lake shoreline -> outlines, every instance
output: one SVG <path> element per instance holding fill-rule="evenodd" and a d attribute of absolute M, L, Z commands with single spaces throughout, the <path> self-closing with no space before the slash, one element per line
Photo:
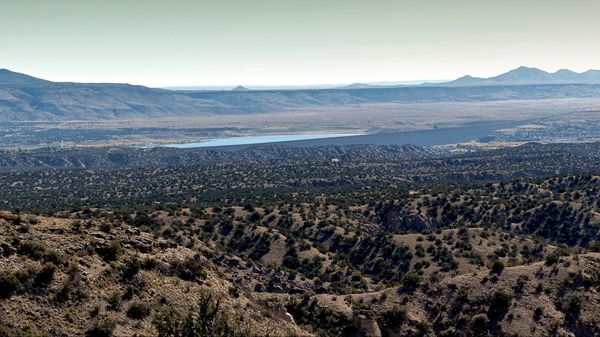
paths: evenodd
<path fill-rule="evenodd" d="M 410 144 L 420 146 L 435 146 L 465 143 L 478 140 L 488 136 L 495 131 L 502 129 L 514 127 L 530 123 L 537 120 L 516 120 L 511 121 L 495 121 L 474 123 L 467 126 L 387 133 L 371 134 L 315 134 L 248 136 L 211 139 L 203 142 L 159 145 L 156 147 L 162 147 L 182 149 L 201 148 L 209 148 L 215 150 L 237 150 L 257 145 L 278 145 L 296 147 L 332 146 L 355 145 L 361 144 L 370 145 L 405 145 Z M 253 143 L 252 140 L 261 140 Z"/>

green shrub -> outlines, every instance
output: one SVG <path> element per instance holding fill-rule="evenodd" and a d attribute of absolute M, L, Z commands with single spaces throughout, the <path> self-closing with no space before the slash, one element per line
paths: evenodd
<path fill-rule="evenodd" d="M 317 336 L 357 336 L 360 329 L 356 322 L 345 315 L 319 305 L 315 299 L 311 299 L 309 295 L 305 294 L 300 301 L 294 300 L 286 305 L 286 309 L 293 317 L 296 323 L 300 325 L 310 325 Z M 346 300 L 352 303 L 350 295 Z"/>
<path fill-rule="evenodd" d="M 145 270 L 151 270 L 157 267 L 158 263 L 159 262 L 155 259 L 151 258 L 147 258 L 143 261 L 142 266 L 142 268 Z"/>
<path fill-rule="evenodd" d="M 130 280 L 137 275 L 141 268 L 141 263 L 138 259 L 134 258 L 132 259 L 127 261 L 123 267 L 122 270 L 122 275 L 124 280 Z"/>
<path fill-rule="evenodd" d="M 505 267 L 503 263 L 501 261 L 497 260 L 496 260 L 492 263 L 491 268 L 491 273 L 498 275 L 500 275 L 503 271 Z"/>
<path fill-rule="evenodd" d="M 507 312 L 512 302 L 512 294 L 500 290 L 495 292 L 490 299 L 490 313 L 494 315 L 500 315 Z"/>
<path fill-rule="evenodd" d="M 235 298 L 239 298 L 240 294 L 240 288 L 234 285 L 228 288 L 228 291 L 231 296 Z"/>
<path fill-rule="evenodd" d="M 558 263 L 559 259 L 560 259 L 559 255 L 555 253 L 552 253 L 545 256 L 545 264 L 549 266 Z"/>
<path fill-rule="evenodd" d="M 29 256 L 32 260 L 39 260 L 43 258 L 46 252 L 46 247 L 42 243 L 31 241 L 25 241 L 19 246 L 18 250 L 20 254 Z"/>
<path fill-rule="evenodd" d="M 84 285 L 82 280 L 81 273 L 75 266 L 67 272 L 68 278 L 65 280 L 60 289 L 56 294 L 55 300 L 60 303 L 70 300 L 80 300 L 86 296 Z"/>
<path fill-rule="evenodd" d="M 248 220 L 250 223 L 254 223 L 258 222 L 261 218 L 259 213 L 258 212 L 254 212 L 249 216 Z"/>
<path fill-rule="evenodd" d="M 90 329 L 86 331 L 85 336 L 88 337 L 109 337 L 113 336 L 113 333 L 116 327 L 116 323 L 114 321 L 107 319 L 102 319 L 95 321 L 93 325 Z"/>
<path fill-rule="evenodd" d="M 395 327 L 399 326 L 406 320 L 407 316 L 407 308 L 404 306 L 400 306 L 398 305 L 383 314 L 383 318 L 386 326 Z"/>
<path fill-rule="evenodd" d="M 469 300 L 469 291 L 467 287 L 461 286 L 457 292 L 456 299 L 459 303 L 467 303 Z"/>
<path fill-rule="evenodd" d="M 418 332 L 421 336 L 424 336 L 428 335 L 431 330 L 431 326 L 425 321 L 419 321 L 415 326 Z"/>
<path fill-rule="evenodd" d="M 195 257 L 184 260 L 185 261 L 176 260 L 171 263 L 172 268 L 177 276 L 184 280 L 191 281 L 201 281 L 205 279 L 207 275 L 199 260 L 199 256 L 195 256 Z"/>
<path fill-rule="evenodd" d="M 122 254 L 122 248 L 119 240 L 113 240 L 107 245 L 96 249 L 96 251 L 104 260 L 108 262 L 112 261 L 116 261 L 121 254 Z"/>
<path fill-rule="evenodd" d="M 132 222 L 132 225 L 136 227 L 146 229 L 146 228 L 155 229 L 159 227 L 160 227 L 160 225 L 144 211 L 138 211 Z"/>
<path fill-rule="evenodd" d="M 117 311 L 120 309 L 122 302 L 122 300 L 120 294 L 117 292 L 115 292 L 107 299 L 108 307 L 109 310 Z"/>
<path fill-rule="evenodd" d="M 3 299 L 9 298 L 20 289 L 21 285 L 20 281 L 17 278 L 13 273 L 9 272 L 2 272 L 0 275 L 0 298 L 5 298 Z"/>
<path fill-rule="evenodd" d="M 421 279 L 419 275 L 415 273 L 406 273 L 403 277 L 402 282 L 403 286 L 408 289 L 416 289 L 421 283 Z"/>
<path fill-rule="evenodd" d="M 51 262 L 58 266 L 61 265 L 65 264 L 65 259 L 63 255 L 58 252 L 54 251 L 48 251 L 44 256 L 44 260 L 48 262 Z"/>
<path fill-rule="evenodd" d="M 154 323 L 158 332 L 158 337 L 206 337 L 210 336 L 221 337 L 232 337 L 253 336 L 249 333 L 240 331 L 229 324 L 229 318 L 226 312 L 221 308 L 220 299 L 209 293 L 203 293 L 200 298 L 197 310 L 190 310 L 188 315 L 182 316 L 172 310 L 166 311 L 156 315 Z"/>
<path fill-rule="evenodd" d="M 567 318 L 571 319 L 575 319 L 579 317 L 581 310 L 582 306 L 581 299 L 575 296 L 570 296 L 567 300 L 563 302 L 563 311 L 567 317 Z"/>
<path fill-rule="evenodd" d="M 35 277 L 35 285 L 41 287 L 46 286 L 52 282 L 54 278 L 54 275 L 57 269 L 57 267 L 52 263 L 48 262 L 43 265 L 43 266 L 40 271 L 39 271 Z"/>
<path fill-rule="evenodd" d="M 489 323 L 489 321 L 488 317 L 484 314 L 474 315 L 471 321 L 471 329 L 474 331 L 481 332 L 486 331 Z"/>
<path fill-rule="evenodd" d="M 133 302 L 135 303 L 132 303 L 127 311 L 127 316 L 130 318 L 138 320 L 142 320 L 150 315 L 151 309 L 149 305 L 145 303 L 137 302 Z"/>
<path fill-rule="evenodd" d="M 0 336 L 3 337 L 51 337 L 48 334 L 40 332 L 34 332 L 30 325 L 24 325 L 10 326 L 0 323 Z"/>

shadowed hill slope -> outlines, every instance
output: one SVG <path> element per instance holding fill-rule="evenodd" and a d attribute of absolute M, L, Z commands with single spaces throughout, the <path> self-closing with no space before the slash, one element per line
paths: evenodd
<path fill-rule="evenodd" d="M 99 84 L 51 82 L 2 69 L 0 73 L 0 121 L 45 121 L 148 118 L 180 116 L 199 116 L 211 114 L 244 114 L 287 111 L 317 107 L 336 107 L 352 105 L 407 102 L 434 102 L 455 101 L 459 102 L 505 100 L 579 98 L 600 97 L 600 84 L 589 84 L 513 85 L 501 86 L 489 85 L 465 87 L 421 86 L 415 87 L 348 89 L 283 90 L 229 91 L 173 91 L 126 84 Z"/>

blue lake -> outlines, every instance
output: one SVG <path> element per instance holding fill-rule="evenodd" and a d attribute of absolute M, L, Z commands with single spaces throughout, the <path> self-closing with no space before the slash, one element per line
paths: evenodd
<path fill-rule="evenodd" d="M 164 145 L 164 147 L 179 148 L 183 149 L 188 148 L 219 147 L 223 146 L 246 145 L 271 143 L 295 141 L 311 140 L 342 137 L 355 136 L 360 134 L 298 134 L 294 135 L 274 135 L 252 136 L 234 137 L 210 139 L 200 142 L 192 143 L 170 144 Z"/>
<path fill-rule="evenodd" d="M 195 148 L 204 148 L 208 147 L 228 149 L 239 149 L 256 144 L 264 144 L 283 143 L 287 146 L 296 147 L 305 147 L 331 145 L 335 146 L 361 144 L 386 145 L 399 145 L 410 144 L 422 146 L 430 146 L 463 143 L 480 139 L 489 135 L 499 129 L 510 128 L 525 124 L 535 123 L 535 120 L 515 120 L 511 121 L 486 121 L 474 123 L 465 126 L 425 130 L 372 134 L 319 134 L 273 135 L 222 138 L 216 139 L 209 139 L 205 141 L 196 143 L 167 144 L 162 146 L 182 149 Z"/>

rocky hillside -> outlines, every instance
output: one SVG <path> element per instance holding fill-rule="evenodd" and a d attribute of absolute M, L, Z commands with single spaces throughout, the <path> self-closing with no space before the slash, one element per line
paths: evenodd
<path fill-rule="evenodd" d="M 434 230 L 430 228 L 396 227 L 395 231 L 414 234 L 379 235 L 386 232 L 384 223 L 357 224 L 331 207 L 303 208 L 284 207 L 270 210 L 246 208 L 156 211 L 149 214 L 141 212 L 130 215 L 99 210 L 72 213 L 66 212 L 48 217 L 3 212 L 0 221 L 0 307 L 5 314 L 0 319 L 0 332 L 5 336 L 184 336 L 170 333 L 186 325 L 205 324 L 226 336 L 406 336 L 560 335 L 593 336 L 600 331 L 596 314 L 600 302 L 597 286 L 600 279 L 600 254 L 576 252 L 496 229 Z M 218 309 L 218 313 L 201 322 L 202 312 Z M 413 214 L 414 220 L 399 220 L 405 225 L 420 221 Z M 193 324 L 185 322 L 188 312 L 197 321 Z M 342 214 L 361 214 L 367 210 L 356 209 Z"/>
<path fill-rule="evenodd" d="M 600 305 L 600 170 L 598 166 L 598 144 L 531 144 L 520 147 L 452 156 L 416 147 L 337 147 L 315 148 L 258 147 L 239 151 L 182 151 L 179 157 L 158 150 L 94 150 L 75 161 L 77 151 L 9 153 L 4 165 L 14 159 L 21 167 L 0 173 L 0 282 L 0 336 L 156 336 L 160 337 L 201 336 L 332 336 L 599 336 L 598 310 Z"/>
<path fill-rule="evenodd" d="M 97 208 L 57 212 L 51 217 L 15 212 L 0 213 L 0 310 L 0 333 L 6 336 L 185 336 L 184 329 L 214 329 L 204 336 L 499 336 L 527 335 L 594 336 L 600 333 L 600 324 L 596 314 L 600 305 L 600 246 L 597 189 L 599 178 L 586 176 L 549 179 L 543 182 L 490 184 L 452 190 L 438 189 L 410 193 L 406 198 L 371 204 L 329 203 L 318 197 L 311 203 L 281 203 L 271 206 L 196 207 L 183 209 L 169 203 L 131 212 Z"/>
<path fill-rule="evenodd" d="M 0 319 L 0 336 L 135 336 L 152 336 L 158 333 L 159 319 L 173 319 L 172 309 L 183 317 L 203 300 L 212 300 L 212 304 L 219 303 L 222 316 L 227 318 L 232 330 L 241 335 L 307 335 L 304 331 L 291 323 L 282 307 L 270 307 L 253 297 L 251 293 L 236 286 L 232 272 L 245 269 L 244 262 L 195 240 L 177 243 L 173 239 L 156 237 L 135 227 L 104 219 L 84 220 L 20 216 L 3 213 L 0 222 L 0 304 L 3 313 Z"/>

